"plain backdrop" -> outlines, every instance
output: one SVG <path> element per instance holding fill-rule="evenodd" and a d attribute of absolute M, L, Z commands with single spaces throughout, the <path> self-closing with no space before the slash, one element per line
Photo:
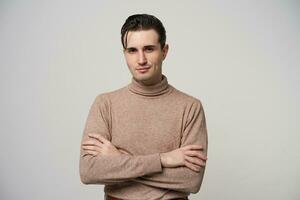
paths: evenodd
<path fill-rule="evenodd" d="M 300 1 L 258 1 L 154 1 L 94 1 L 61 0 L 35 1 L 1 0 L 0 5 L 0 83 L 1 92 L 0 105 L 1 112 L 0 169 L 0 200 L 37 200 L 70 199 L 74 200 L 103 199 L 103 185 L 82 185 L 79 176 L 79 153 L 82 134 L 89 108 L 97 94 L 114 90 L 124 86 L 130 82 L 131 76 L 122 53 L 120 30 L 127 16 L 137 13 L 148 13 L 157 16 L 164 24 L 167 31 L 167 42 L 170 47 L 168 56 L 163 65 L 163 72 L 173 86 L 201 100 L 205 109 L 209 138 L 208 160 L 205 176 L 200 192 L 189 197 L 193 200 L 203 199 L 210 200 L 251 200 L 255 199 L 292 200 L 300 200 L 300 128 L 299 124 L 300 98 L 300 19 Z"/>

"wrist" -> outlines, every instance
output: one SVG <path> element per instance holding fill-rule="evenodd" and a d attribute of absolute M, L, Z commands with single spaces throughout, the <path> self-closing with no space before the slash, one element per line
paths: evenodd
<path fill-rule="evenodd" d="M 166 167 L 167 166 L 166 159 L 167 161 L 167 157 L 166 153 L 160 153 L 160 158 L 162 167 Z"/>

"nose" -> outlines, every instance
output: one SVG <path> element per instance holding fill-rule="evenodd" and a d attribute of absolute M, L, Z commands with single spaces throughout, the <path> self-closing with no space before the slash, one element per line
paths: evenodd
<path fill-rule="evenodd" d="M 139 54 L 138 62 L 139 66 L 140 64 L 141 66 L 146 64 L 147 62 L 146 56 L 145 55 L 143 51 L 142 50 Z"/>

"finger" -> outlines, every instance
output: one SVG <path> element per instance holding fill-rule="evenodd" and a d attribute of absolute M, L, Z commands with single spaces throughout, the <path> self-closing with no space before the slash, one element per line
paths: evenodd
<path fill-rule="evenodd" d="M 85 154 L 86 154 L 94 156 L 97 156 L 98 154 L 98 152 L 89 150 L 87 150 L 83 152 L 85 152 Z"/>
<path fill-rule="evenodd" d="M 188 145 L 181 148 L 184 150 L 201 150 L 204 148 L 200 145 L 192 144 L 190 145 Z"/>
<path fill-rule="evenodd" d="M 194 171 L 199 172 L 200 171 L 200 167 L 191 163 L 186 161 L 185 164 L 185 166 L 189 168 Z"/>
<path fill-rule="evenodd" d="M 184 147 L 188 150 L 201 150 L 204 148 L 200 145 L 188 145 Z"/>
<path fill-rule="evenodd" d="M 83 147 L 85 145 L 90 145 L 91 146 L 92 145 L 101 147 L 103 144 L 99 141 L 95 139 L 89 139 L 83 142 L 82 143 Z"/>
<path fill-rule="evenodd" d="M 193 151 L 185 151 L 184 153 L 185 155 L 197 157 L 201 159 L 206 161 L 207 160 L 207 156 L 203 155 L 201 152 Z"/>
<path fill-rule="evenodd" d="M 109 141 L 99 134 L 95 134 L 91 133 L 87 135 L 90 137 L 96 139 L 101 142 L 105 144 L 105 143 L 109 142 Z"/>
<path fill-rule="evenodd" d="M 94 145 L 97 143 L 95 141 L 91 140 L 85 140 L 87 141 L 83 141 L 82 144 L 83 145 Z"/>
<path fill-rule="evenodd" d="M 85 150 L 90 150 L 94 151 L 101 152 L 101 148 L 97 146 L 83 146 L 82 148 Z"/>
<path fill-rule="evenodd" d="M 204 162 L 201 160 L 199 158 L 186 156 L 185 159 L 186 160 L 189 162 L 194 164 L 200 166 L 204 167 L 205 166 L 205 162 Z"/>

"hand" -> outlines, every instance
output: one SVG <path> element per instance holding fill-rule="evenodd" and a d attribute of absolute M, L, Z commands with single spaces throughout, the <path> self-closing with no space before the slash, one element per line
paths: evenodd
<path fill-rule="evenodd" d="M 85 154 L 88 154 L 93 156 L 102 155 L 119 155 L 123 153 L 117 149 L 112 143 L 99 134 L 88 134 L 89 138 L 89 139 L 82 142 L 82 148 L 85 152 Z"/>
<path fill-rule="evenodd" d="M 205 166 L 205 161 L 206 163 L 207 158 L 204 154 L 199 151 L 203 149 L 201 146 L 197 145 L 187 145 L 187 146 L 179 148 L 169 152 L 165 153 L 161 153 L 161 158 L 162 166 L 165 167 L 172 167 L 185 166 L 197 172 L 200 171 L 201 167 Z"/>

